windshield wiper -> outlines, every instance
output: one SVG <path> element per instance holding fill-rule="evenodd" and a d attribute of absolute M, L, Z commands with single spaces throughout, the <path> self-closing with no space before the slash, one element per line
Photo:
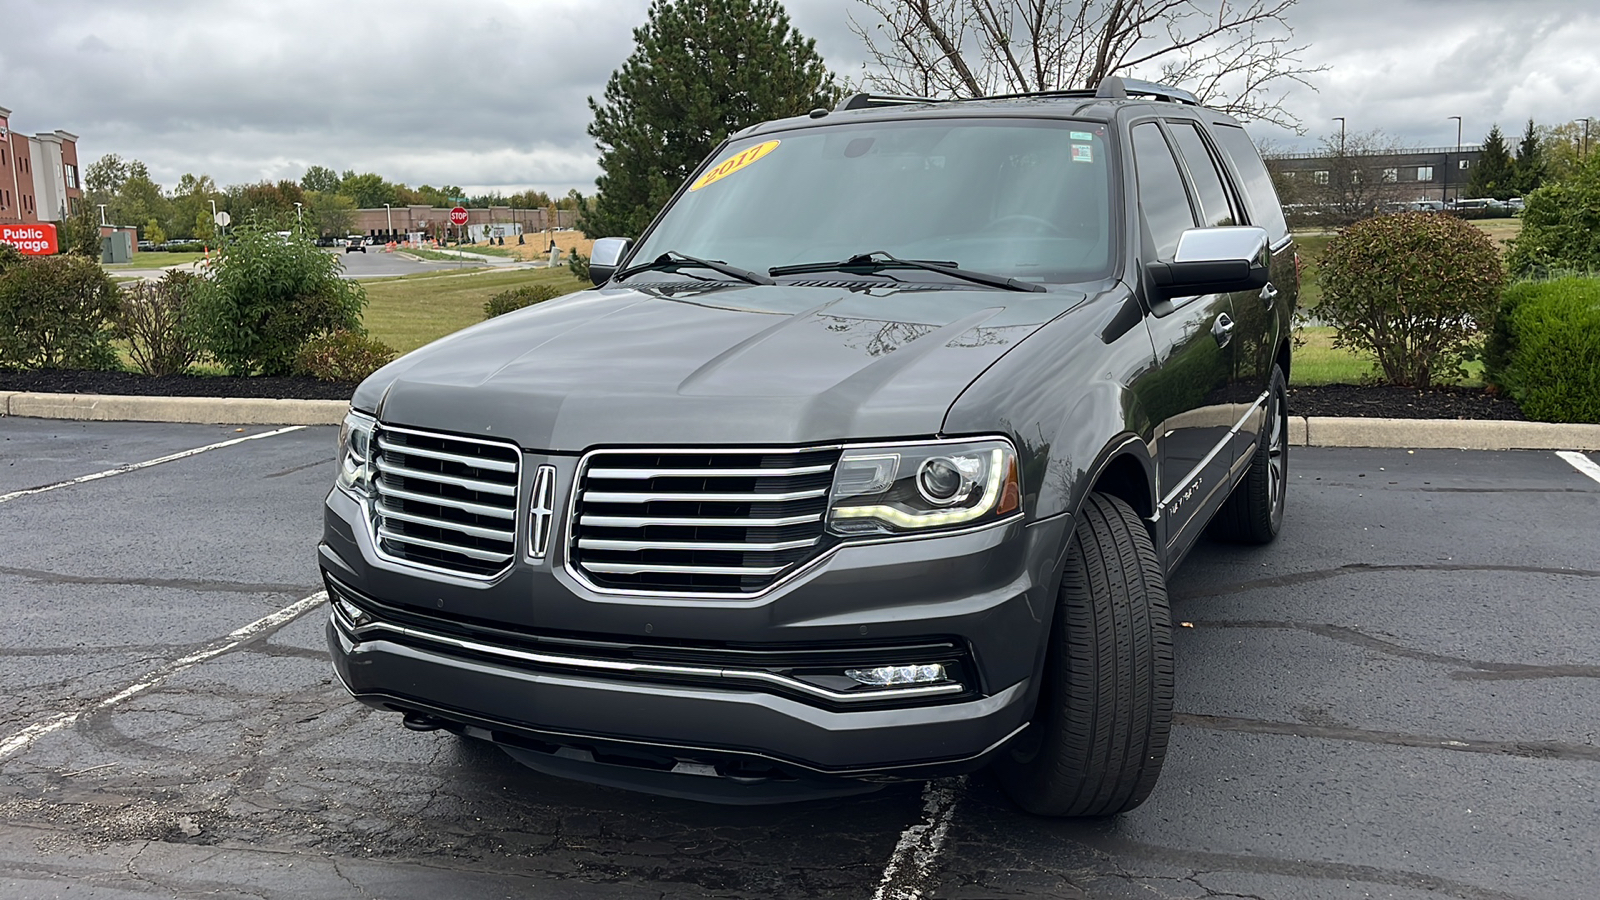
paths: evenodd
<path fill-rule="evenodd" d="M 776 283 L 772 278 L 718 261 L 702 259 L 678 252 L 669 250 L 652 261 L 628 267 L 615 275 L 614 280 L 621 280 L 638 273 L 646 271 L 660 271 L 675 272 L 684 267 L 695 267 L 708 269 L 749 284 L 758 285 L 772 285 Z"/>
<path fill-rule="evenodd" d="M 935 272 L 971 282 L 1007 290 L 1030 292 L 1044 292 L 1045 288 L 1038 284 L 1020 281 L 1014 278 L 964 269 L 953 262 L 903 259 L 895 257 L 884 251 L 871 251 L 840 261 L 799 264 L 773 267 L 768 270 L 769 275 L 778 276 L 833 271 L 854 271 L 875 272 L 893 268 L 917 269 Z"/>

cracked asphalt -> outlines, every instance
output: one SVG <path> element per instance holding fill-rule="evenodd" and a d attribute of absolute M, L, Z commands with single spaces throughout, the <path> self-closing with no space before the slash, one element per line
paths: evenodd
<path fill-rule="evenodd" d="M 67 711 L 82 714 L 0 760 L 0 897 L 662 897 L 1463 898 L 1594 898 L 1600 889 L 1600 486 L 1551 453 L 1296 449 L 1285 533 L 1267 549 L 1202 544 L 1172 579 L 1179 713 L 1164 777 L 1144 807 L 1109 822 L 1059 822 L 1019 814 L 986 776 L 785 807 L 728 808 L 650 797 L 549 778 L 522 768 L 494 748 L 441 733 L 416 734 L 350 700 L 333 680 L 322 645 L 323 606 L 184 669 L 174 663 L 315 592 L 320 503 L 332 478 L 333 428 L 306 428 L 0 504 L 0 742 Z M 0 419 L 0 496 L 268 429 Z M 143 692 L 117 696 L 166 672 Z"/>

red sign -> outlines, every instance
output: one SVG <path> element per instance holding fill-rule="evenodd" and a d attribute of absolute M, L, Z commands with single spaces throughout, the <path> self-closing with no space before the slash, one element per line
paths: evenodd
<path fill-rule="evenodd" d="M 453 225 L 459 226 L 466 225 L 468 221 L 468 211 L 462 207 L 454 207 L 450 213 L 450 220 Z"/>
<path fill-rule="evenodd" d="M 9 244 L 25 255 L 51 255 L 59 252 L 56 225 L 48 223 L 0 225 L 0 244 Z"/>

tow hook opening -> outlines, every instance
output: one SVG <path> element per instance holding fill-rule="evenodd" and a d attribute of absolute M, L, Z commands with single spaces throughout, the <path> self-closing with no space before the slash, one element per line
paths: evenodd
<path fill-rule="evenodd" d="M 432 716 L 415 712 L 408 712 L 403 715 L 402 723 L 403 727 L 414 732 L 432 732 L 445 727 L 446 723 L 442 720 Z"/>

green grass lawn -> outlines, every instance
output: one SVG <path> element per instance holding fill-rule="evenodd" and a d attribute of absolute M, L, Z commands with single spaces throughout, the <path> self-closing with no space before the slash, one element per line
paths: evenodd
<path fill-rule="evenodd" d="M 1333 346 L 1334 331 L 1333 327 L 1307 327 L 1299 330 L 1298 335 L 1305 343 L 1293 349 L 1293 361 L 1290 381 L 1292 386 L 1306 386 L 1326 384 L 1357 384 L 1374 379 L 1378 373 L 1377 365 L 1370 355 L 1362 354 Z M 1471 361 L 1466 364 L 1467 378 L 1454 382 L 1444 378 L 1438 378 L 1438 384 L 1456 384 L 1467 387 L 1483 387 L 1481 361 Z"/>
<path fill-rule="evenodd" d="M 455 248 L 436 250 L 428 248 L 416 248 L 404 247 L 398 251 L 424 259 L 439 261 L 457 261 L 464 258 L 471 259 L 458 254 Z M 477 247 L 468 245 L 458 249 L 465 253 L 483 256 L 496 256 L 510 258 L 514 256 L 513 252 L 501 247 Z"/>
<path fill-rule="evenodd" d="M 576 278 L 564 267 L 551 269 L 480 270 L 466 273 L 433 272 L 388 279 L 363 281 L 370 303 L 362 319 L 371 336 L 404 353 L 484 319 L 484 303 L 494 295 L 514 288 L 535 284 L 554 284 L 565 294 L 591 286 Z"/>
<path fill-rule="evenodd" d="M 112 271 L 130 269 L 152 269 L 192 263 L 205 257 L 205 253 L 147 251 L 134 254 L 130 263 L 124 264 L 107 264 L 103 267 Z"/>

